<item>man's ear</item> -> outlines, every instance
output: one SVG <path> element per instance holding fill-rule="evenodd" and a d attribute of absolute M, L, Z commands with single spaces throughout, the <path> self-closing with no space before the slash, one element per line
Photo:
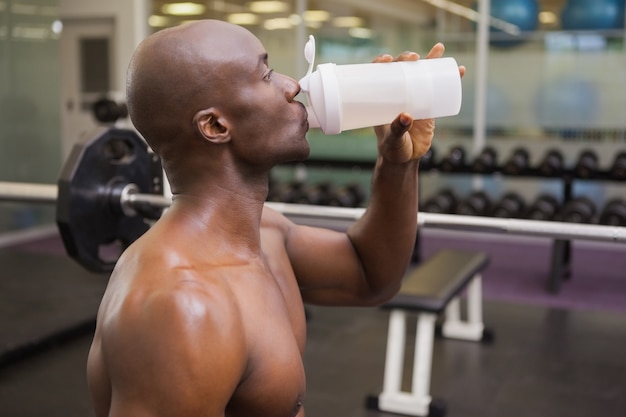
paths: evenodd
<path fill-rule="evenodd" d="M 195 114 L 193 119 L 194 127 L 202 137 L 211 142 L 217 144 L 228 142 L 230 138 L 229 124 L 216 108 L 211 107 L 211 108 L 200 110 Z"/>

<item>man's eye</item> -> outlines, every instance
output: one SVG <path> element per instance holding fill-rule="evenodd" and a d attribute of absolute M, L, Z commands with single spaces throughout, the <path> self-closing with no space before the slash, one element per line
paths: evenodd
<path fill-rule="evenodd" d="M 264 77 L 263 79 L 267 81 L 270 81 L 271 79 L 271 77 L 274 71 L 273 69 L 270 69 Z"/>

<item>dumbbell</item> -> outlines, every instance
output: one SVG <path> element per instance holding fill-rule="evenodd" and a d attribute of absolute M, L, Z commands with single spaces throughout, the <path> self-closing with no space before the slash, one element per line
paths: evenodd
<path fill-rule="evenodd" d="M 435 151 L 431 146 L 427 152 L 420 158 L 419 163 L 419 169 L 422 170 L 429 170 L 434 168 L 435 166 L 435 159 L 436 155 Z"/>
<path fill-rule="evenodd" d="M 303 181 L 294 181 L 287 184 L 278 184 L 268 197 L 268 201 L 289 203 L 294 204 L 303 204 L 324 205 L 325 191 L 326 190 L 318 185 L 310 185 Z"/>
<path fill-rule="evenodd" d="M 529 152 L 524 148 L 519 148 L 513 149 L 513 151 L 507 160 L 504 164 L 502 168 L 502 172 L 507 175 L 520 175 L 527 171 L 529 167 L 529 158 L 530 160 Z"/>
<path fill-rule="evenodd" d="M 508 192 L 496 203 L 492 211 L 492 216 L 499 218 L 520 218 L 524 217 L 526 203 L 520 195 L 514 192 Z"/>
<path fill-rule="evenodd" d="M 626 150 L 617 154 L 610 169 L 610 175 L 612 179 L 621 181 L 626 180 Z"/>
<path fill-rule="evenodd" d="M 119 119 L 125 119 L 128 115 L 128 110 L 125 103 L 119 103 L 107 98 L 101 98 L 94 102 L 92 109 L 95 119 L 100 122 L 107 124 L 116 122 Z"/>
<path fill-rule="evenodd" d="M 561 221 L 575 223 L 592 223 L 596 212 L 596 206 L 591 200 L 585 197 L 577 197 L 565 203 L 559 214 L 559 218 Z"/>
<path fill-rule="evenodd" d="M 301 181 L 294 181 L 287 184 L 279 184 L 273 192 L 270 201 L 298 204 L 304 204 L 305 202 L 303 195 L 306 186 L 305 182 Z"/>
<path fill-rule="evenodd" d="M 286 184 L 277 180 L 273 178 L 270 178 L 268 189 L 268 195 L 265 201 L 276 202 L 282 202 L 281 198 L 287 188 Z"/>
<path fill-rule="evenodd" d="M 450 150 L 446 156 L 440 161 L 439 167 L 442 171 L 447 172 L 455 172 L 464 170 L 466 168 L 466 164 L 465 159 L 466 157 L 464 148 L 460 146 L 453 146 Z"/>
<path fill-rule="evenodd" d="M 616 198 L 611 200 L 606 204 L 601 213 L 599 219 L 599 223 L 604 225 L 621 226 L 626 226 L 626 200 L 620 198 Z"/>
<path fill-rule="evenodd" d="M 456 214 L 475 216 L 484 216 L 489 215 L 491 207 L 491 199 L 484 191 L 480 191 L 473 192 L 459 203 L 456 210 Z"/>
<path fill-rule="evenodd" d="M 555 149 L 551 149 L 547 151 L 539 165 L 539 170 L 541 174 L 545 176 L 552 177 L 558 176 L 562 174 L 564 166 L 564 158 L 562 154 L 559 150 Z"/>
<path fill-rule="evenodd" d="M 425 201 L 421 206 L 421 210 L 425 212 L 451 214 L 455 212 L 458 200 L 456 195 L 453 190 L 449 189 L 443 189 Z"/>
<path fill-rule="evenodd" d="M 543 194 L 538 196 L 528 209 L 525 217 L 532 220 L 543 220 L 541 221 L 554 220 L 558 214 L 559 208 L 559 203 L 557 199 L 553 196 L 547 194 Z"/>
<path fill-rule="evenodd" d="M 599 162 L 597 154 L 592 150 L 588 149 L 583 151 L 579 154 L 574 170 L 575 174 L 578 178 L 582 178 L 586 179 L 595 177 L 599 169 Z"/>
<path fill-rule="evenodd" d="M 315 184 L 305 185 L 302 190 L 299 201 L 294 202 L 299 204 L 322 205 L 328 205 L 334 196 L 335 188 L 334 184 L 331 182 L 323 182 Z"/>
<path fill-rule="evenodd" d="M 491 147 L 485 147 L 474 160 L 472 166 L 472 170 L 477 173 L 492 173 L 496 170 L 497 164 L 497 153 L 495 149 Z"/>
<path fill-rule="evenodd" d="M 340 187 L 331 195 L 327 204 L 331 206 L 346 207 L 351 207 L 355 208 L 361 206 L 365 198 L 365 191 L 361 185 L 356 183 L 353 183 Z"/>

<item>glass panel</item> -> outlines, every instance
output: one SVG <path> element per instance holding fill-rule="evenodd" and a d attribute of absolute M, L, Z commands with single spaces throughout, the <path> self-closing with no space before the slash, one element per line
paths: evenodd
<path fill-rule="evenodd" d="M 55 183 L 61 164 L 60 158 L 59 71 L 58 13 L 57 0 L 32 0 L 27 3 L 16 1 L 0 1 L 0 181 L 40 182 Z M 54 209 L 50 207 L 11 203 L 1 203 L 0 208 L 0 231 L 26 228 L 52 222 L 54 218 Z"/>
<path fill-rule="evenodd" d="M 626 63 L 623 0 L 605 0 L 601 8 L 593 1 L 547 0 L 491 0 L 492 23 L 487 68 L 487 87 L 485 93 L 486 145 L 495 149 L 498 164 L 503 164 L 516 148 L 523 147 L 528 151 L 530 163 L 537 167 L 550 150 L 556 149 L 562 154 L 565 166 L 571 169 L 584 148 L 591 148 L 598 156 L 601 169 L 608 170 L 616 154 L 626 150 L 626 118 L 623 110 L 626 104 Z M 441 159 L 456 146 L 464 147 L 468 166 L 481 150 L 475 144 L 476 80 L 480 64 L 477 60 L 476 0 L 436 1 L 432 0 L 410 1 L 395 0 L 386 2 L 341 0 L 284 1 L 286 9 L 269 13 L 255 11 L 248 0 L 232 0 L 209 3 L 202 17 L 227 20 L 235 18 L 259 37 L 269 51 L 273 68 L 299 79 L 306 70 L 301 48 L 309 33 L 316 36 L 317 46 L 316 64 L 330 62 L 341 64 L 368 62 L 379 53 L 397 54 L 411 49 L 424 56 L 435 42 L 444 42 L 447 54 L 468 68 L 463 82 L 463 102 L 460 115 L 438 119 L 433 149 Z M 466 195 L 473 187 L 485 188 L 495 199 L 508 189 L 519 191 L 530 199 L 542 192 L 556 193 L 563 199 L 563 180 L 482 176 L 479 182 L 471 176 L 424 175 L 422 189 L 425 196 L 447 184 Z M 348 131 L 336 136 L 326 136 L 314 129 L 308 133 L 314 159 L 371 160 L 377 151 L 370 129 Z M 624 192 L 617 181 L 579 182 L 574 185 L 573 192 L 591 195 L 598 202 Z M 154 15 L 151 20 L 155 30 L 185 20 L 162 12 L 163 0 L 154 0 Z M 303 170 L 301 166 L 293 174 L 293 178 L 303 178 Z"/>

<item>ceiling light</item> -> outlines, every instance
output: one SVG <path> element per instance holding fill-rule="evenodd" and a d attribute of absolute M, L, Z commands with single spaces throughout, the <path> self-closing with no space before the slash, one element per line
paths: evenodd
<path fill-rule="evenodd" d="M 324 22 L 329 20 L 330 18 L 330 13 L 324 10 L 306 10 L 303 15 L 303 19 L 307 22 Z"/>
<path fill-rule="evenodd" d="M 357 28 L 350 28 L 349 31 L 349 35 L 355 38 L 362 39 L 370 39 L 374 36 L 372 30 L 365 28 L 359 27 Z"/>
<path fill-rule="evenodd" d="M 542 11 L 541 13 L 540 11 L 538 18 L 541 23 L 546 24 L 553 24 L 557 22 L 557 17 L 555 13 L 550 11 Z"/>
<path fill-rule="evenodd" d="M 251 13 L 233 13 L 227 16 L 227 22 L 238 25 L 253 25 L 257 24 L 259 20 L 258 15 Z"/>
<path fill-rule="evenodd" d="M 169 26 L 169 20 L 167 17 L 160 15 L 151 15 L 148 20 L 148 23 L 150 27 L 165 27 Z"/>
<path fill-rule="evenodd" d="M 364 21 L 360 18 L 355 16 L 340 16 L 342 17 L 337 17 L 333 19 L 333 26 L 343 28 L 362 27 L 364 25 Z"/>
<path fill-rule="evenodd" d="M 293 25 L 290 20 L 289 18 L 275 18 L 273 19 L 269 19 L 264 22 L 264 28 L 268 30 L 287 29 L 289 29 L 293 27 Z"/>
<path fill-rule="evenodd" d="M 248 4 L 250 11 L 257 13 L 279 13 L 288 11 L 289 7 L 287 3 L 280 1 L 273 0 L 269 1 L 253 1 Z"/>
<path fill-rule="evenodd" d="M 204 13 L 207 8 L 202 4 L 195 3 L 191 2 L 182 2 L 180 3 L 168 3 L 163 5 L 161 9 L 162 13 L 170 15 L 181 16 L 187 16 L 200 15 Z"/>
<path fill-rule="evenodd" d="M 62 34 L 61 33 L 63 29 L 63 24 L 61 20 L 54 20 L 51 26 L 52 33 L 56 35 Z"/>

